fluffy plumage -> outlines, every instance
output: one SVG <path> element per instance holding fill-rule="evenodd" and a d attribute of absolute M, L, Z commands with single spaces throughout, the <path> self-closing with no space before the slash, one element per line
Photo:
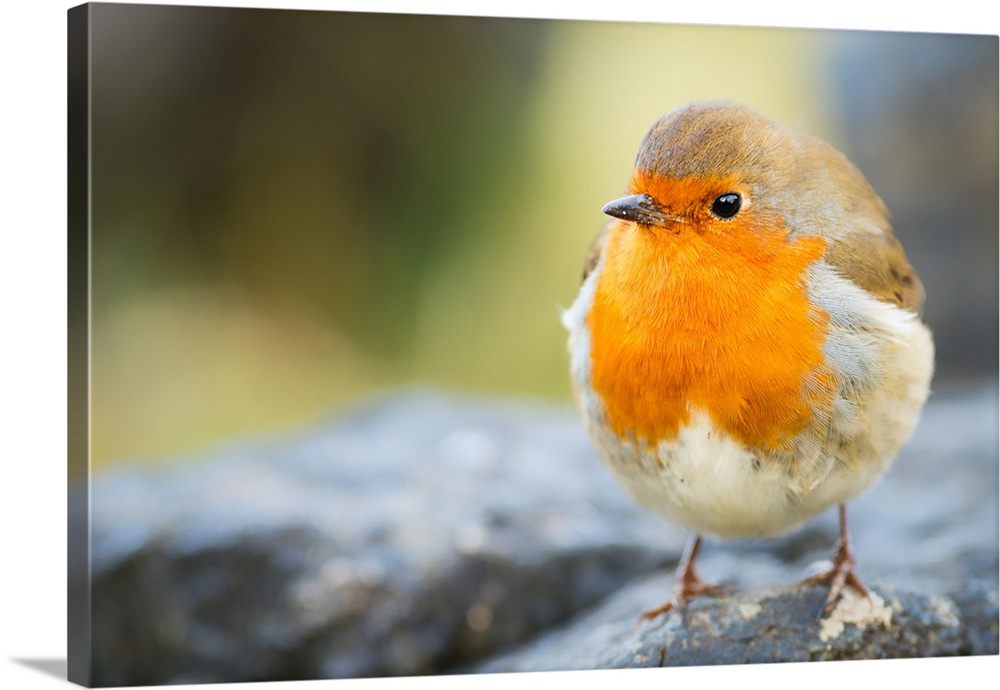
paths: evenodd
<path fill-rule="evenodd" d="M 626 198 L 608 209 L 617 218 L 600 231 L 587 255 L 581 292 L 562 318 L 570 334 L 571 372 L 587 428 L 603 460 L 641 504 L 694 531 L 726 537 L 772 536 L 790 530 L 822 510 L 848 502 L 882 476 L 912 432 L 929 389 L 934 364 L 931 334 L 920 319 L 924 290 L 892 231 L 886 207 L 858 170 L 827 143 L 729 102 L 694 103 L 669 113 L 651 127 L 640 148 Z M 715 215 L 712 202 L 726 193 L 738 193 L 742 206 L 731 219 Z"/>

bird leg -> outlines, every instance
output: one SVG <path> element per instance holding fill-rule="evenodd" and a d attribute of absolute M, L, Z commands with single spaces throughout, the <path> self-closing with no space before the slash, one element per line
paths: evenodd
<path fill-rule="evenodd" d="M 713 596 L 722 594 L 724 590 L 720 586 L 704 583 L 697 575 L 694 569 L 694 562 L 699 551 L 701 543 L 701 536 L 692 534 L 686 545 L 677 569 L 675 590 L 672 597 L 662 605 L 647 611 L 641 615 L 640 622 L 650 621 L 675 609 L 682 613 L 688 601 L 694 597 L 704 595 Z"/>
<path fill-rule="evenodd" d="M 820 616 L 829 615 L 842 593 L 845 586 L 850 586 L 864 596 L 868 597 L 868 590 L 854 571 L 855 561 L 849 538 L 845 506 L 840 504 L 839 510 L 840 536 L 833 555 L 833 563 L 830 569 L 807 578 L 802 584 L 809 585 L 828 584 L 829 588 L 825 603 Z"/>

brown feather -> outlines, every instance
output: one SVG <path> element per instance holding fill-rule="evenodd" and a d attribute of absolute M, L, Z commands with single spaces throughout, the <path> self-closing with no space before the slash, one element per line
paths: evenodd
<path fill-rule="evenodd" d="M 908 261 L 902 246 L 889 229 L 878 234 L 867 231 L 858 232 L 830 245 L 823 258 L 843 275 L 869 292 L 878 299 L 921 315 L 925 294 L 921 281 Z"/>

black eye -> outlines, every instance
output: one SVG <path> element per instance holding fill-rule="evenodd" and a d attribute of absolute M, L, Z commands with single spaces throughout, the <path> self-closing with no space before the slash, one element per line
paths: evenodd
<path fill-rule="evenodd" d="M 714 215 L 722 219 L 729 219 L 736 215 L 740 210 L 742 201 L 740 195 L 736 193 L 725 193 L 716 198 L 712 204 L 711 210 Z"/>

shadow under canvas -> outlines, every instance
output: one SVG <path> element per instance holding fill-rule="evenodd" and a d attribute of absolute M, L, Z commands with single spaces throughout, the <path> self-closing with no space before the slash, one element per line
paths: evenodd
<path fill-rule="evenodd" d="M 48 675 L 61 679 L 67 679 L 68 661 L 64 658 L 23 658 L 19 659 L 12 659 L 14 662 Z"/>

